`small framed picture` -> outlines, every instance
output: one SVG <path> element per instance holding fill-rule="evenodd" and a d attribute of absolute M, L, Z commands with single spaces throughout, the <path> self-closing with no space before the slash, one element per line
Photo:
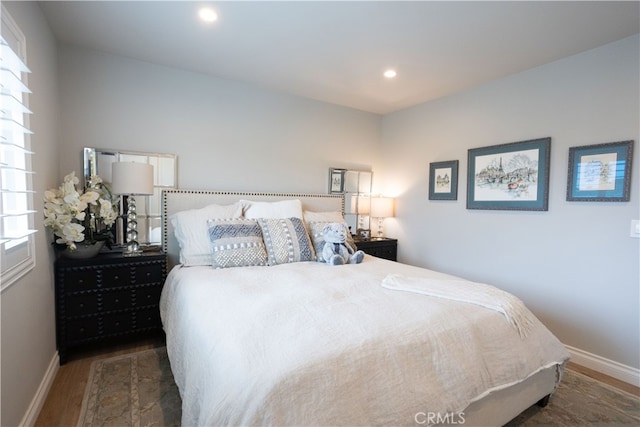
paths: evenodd
<path fill-rule="evenodd" d="M 357 229 L 357 234 L 360 240 L 369 240 L 371 237 L 371 233 L 370 229 Z"/>
<path fill-rule="evenodd" d="M 344 193 L 345 189 L 344 189 L 346 169 L 330 168 L 329 173 L 329 194 L 340 194 Z"/>
<path fill-rule="evenodd" d="M 630 187 L 632 164 L 633 140 L 575 147 L 570 147 L 569 152 L 568 178 L 567 189 L 567 201 L 588 201 L 625 202 L 630 200 Z"/>
<path fill-rule="evenodd" d="M 468 150 L 467 193 L 467 209 L 514 210 L 548 211 L 548 203 L 550 156 L 551 137 L 497 145 Z"/>
<path fill-rule="evenodd" d="M 430 163 L 429 184 L 429 200 L 457 200 L 458 176 L 458 170 L 459 160 L 453 160 L 451 161 L 436 162 Z"/>

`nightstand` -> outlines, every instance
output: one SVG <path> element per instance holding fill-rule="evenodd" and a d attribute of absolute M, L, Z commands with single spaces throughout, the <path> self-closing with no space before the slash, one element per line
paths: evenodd
<path fill-rule="evenodd" d="M 358 249 L 362 250 L 366 253 L 377 257 L 395 261 L 397 261 L 397 239 L 394 239 L 382 237 L 373 237 L 368 240 L 363 240 L 355 239 L 355 243 Z"/>
<path fill-rule="evenodd" d="M 61 365 L 66 362 L 69 349 L 95 343 L 123 341 L 128 338 L 151 335 L 162 331 L 159 309 L 159 301 L 166 274 L 167 256 L 160 252 L 146 252 L 142 255 L 135 257 L 124 257 L 119 253 L 104 253 L 90 259 L 71 259 L 60 257 L 55 261 L 55 291 L 57 344 Z"/>

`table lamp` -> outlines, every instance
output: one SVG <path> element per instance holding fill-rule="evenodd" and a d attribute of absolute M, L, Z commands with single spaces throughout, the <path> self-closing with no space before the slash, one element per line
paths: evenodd
<path fill-rule="evenodd" d="M 378 237 L 383 237 L 383 222 L 384 218 L 393 217 L 394 215 L 394 199 L 387 197 L 371 197 L 371 204 L 370 215 L 374 218 L 378 218 Z"/>
<path fill-rule="evenodd" d="M 112 192 L 116 194 L 128 196 L 128 201 L 126 235 L 125 246 L 123 252 L 123 256 L 137 256 L 142 254 L 138 238 L 137 223 L 136 202 L 134 196 L 139 195 L 152 195 L 154 188 L 153 166 L 145 163 L 125 162 L 117 162 L 112 164 Z"/>

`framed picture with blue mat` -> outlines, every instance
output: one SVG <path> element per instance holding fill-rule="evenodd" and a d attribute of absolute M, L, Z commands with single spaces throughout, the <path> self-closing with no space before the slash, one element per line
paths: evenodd
<path fill-rule="evenodd" d="M 429 184 L 429 200 L 457 200 L 458 176 L 458 160 L 454 160 L 448 161 L 430 163 Z"/>
<path fill-rule="evenodd" d="M 630 187 L 632 164 L 633 140 L 574 147 L 569 148 L 568 182 L 567 187 L 567 201 L 625 202 L 630 200 Z"/>
<path fill-rule="evenodd" d="M 467 209 L 548 211 L 550 151 L 551 137 L 497 145 L 468 150 L 467 205 Z"/>

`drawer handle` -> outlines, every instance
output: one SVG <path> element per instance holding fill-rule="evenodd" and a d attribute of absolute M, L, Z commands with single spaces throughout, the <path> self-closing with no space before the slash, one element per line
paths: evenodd
<path fill-rule="evenodd" d="M 85 330 L 85 328 L 80 328 L 80 332 L 83 333 Z"/>
<path fill-rule="evenodd" d="M 115 302 L 118 303 L 121 301 L 119 299 L 115 299 Z"/>
<path fill-rule="evenodd" d="M 83 279 L 79 279 L 78 282 L 79 284 L 83 284 L 84 282 L 84 280 Z"/>
<path fill-rule="evenodd" d="M 83 308 L 84 306 L 83 302 L 82 304 L 81 302 L 79 305 L 80 308 Z"/>
<path fill-rule="evenodd" d="M 146 275 L 148 277 L 152 276 L 151 275 L 151 272 L 147 272 Z"/>
<path fill-rule="evenodd" d="M 114 280 L 118 280 L 119 278 L 118 274 L 117 276 L 116 274 L 114 277 Z"/>

